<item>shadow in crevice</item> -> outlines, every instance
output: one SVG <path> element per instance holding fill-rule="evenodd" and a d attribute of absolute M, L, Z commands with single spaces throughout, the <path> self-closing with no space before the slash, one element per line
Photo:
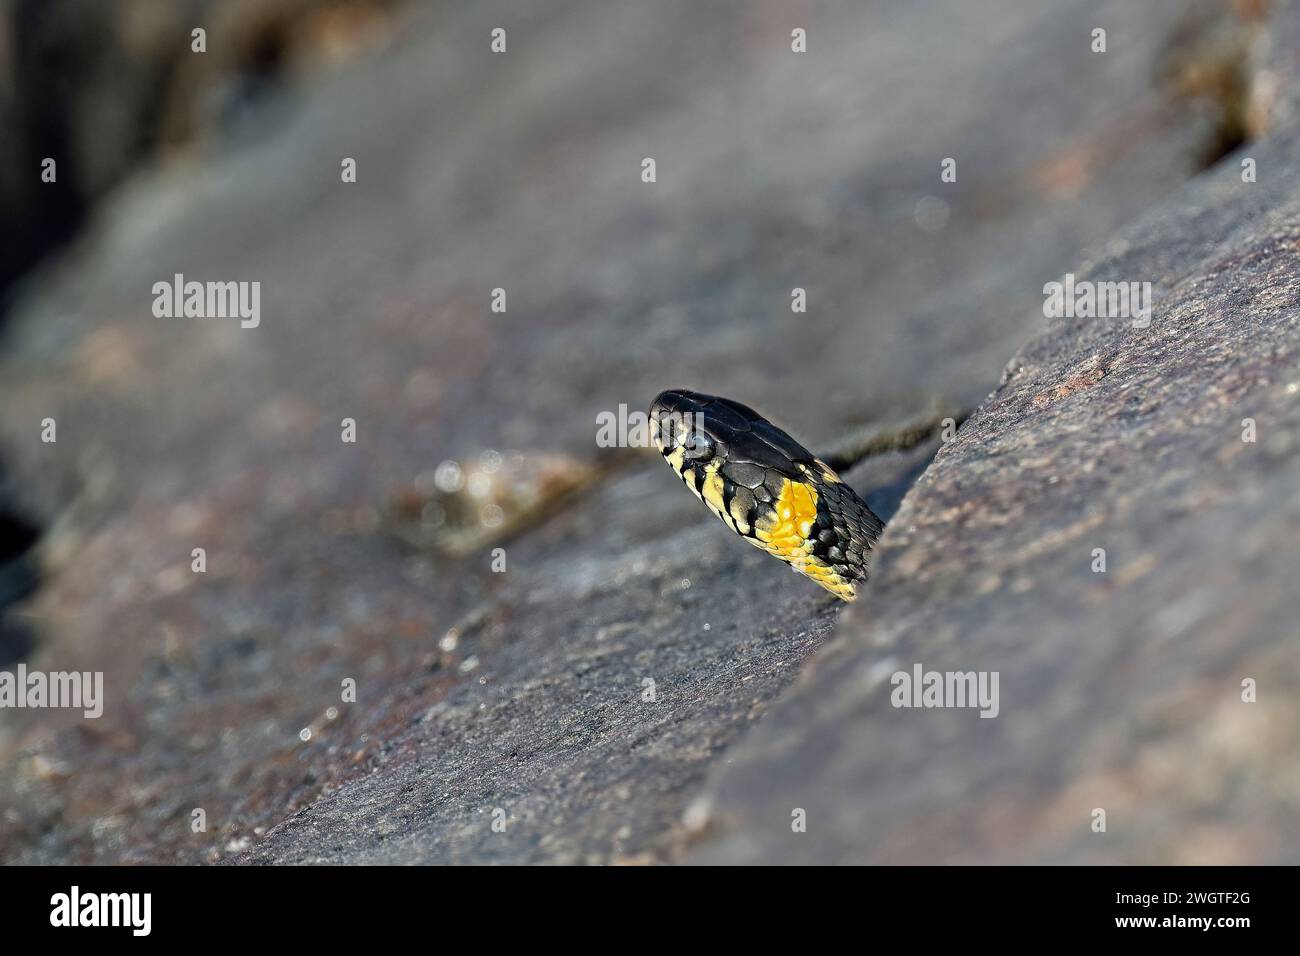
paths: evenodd
<path fill-rule="evenodd" d="M 1187 16 L 1162 49 L 1156 67 L 1156 83 L 1174 100 L 1188 105 L 1206 117 L 1208 128 L 1194 155 L 1196 171 L 1204 171 L 1259 136 L 1266 119 L 1252 102 L 1257 69 L 1253 50 L 1267 25 L 1270 3 L 1261 0 L 1246 4 L 1213 6 Z"/>
<path fill-rule="evenodd" d="M 863 496 L 869 508 L 887 525 L 898 510 L 906 494 L 930 465 L 933 458 L 932 454 L 914 465 L 895 481 L 873 488 Z"/>
<path fill-rule="evenodd" d="M 24 514 L 15 502 L 3 468 L 0 463 L 0 668 L 27 658 L 37 645 L 34 629 L 14 612 L 14 606 L 32 594 L 39 587 L 40 577 L 34 549 L 41 536 L 41 527 Z"/>

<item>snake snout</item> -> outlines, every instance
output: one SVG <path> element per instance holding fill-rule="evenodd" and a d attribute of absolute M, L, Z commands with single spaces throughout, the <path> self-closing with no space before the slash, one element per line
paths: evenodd
<path fill-rule="evenodd" d="M 665 390 L 654 399 L 650 407 L 650 414 L 652 418 L 663 416 L 680 416 L 691 415 L 702 410 L 706 402 L 699 400 L 704 397 L 685 390 Z"/>
<path fill-rule="evenodd" d="M 652 402 L 650 408 L 650 436 L 656 448 L 666 454 L 681 444 L 702 424 L 705 401 L 700 400 L 705 397 L 689 391 L 673 389 L 661 392 Z"/>

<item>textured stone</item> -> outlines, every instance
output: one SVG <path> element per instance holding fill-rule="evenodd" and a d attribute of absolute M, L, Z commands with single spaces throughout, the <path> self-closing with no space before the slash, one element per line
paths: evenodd
<path fill-rule="evenodd" d="M 1296 781 L 1300 779 L 1300 596 L 1294 587 L 1300 554 L 1300 201 L 1295 196 L 1300 138 L 1291 133 L 1250 149 L 1267 176 L 1245 185 L 1235 163 L 1186 187 L 1118 239 L 1113 253 L 1092 264 L 1085 277 L 1150 279 L 1157 290 L 1150 328 L 1110 319 L 1059 320 L 1017 354 L 1006 381 L 929 467 L 880 541 L 875 579 L 861 600 L 838 621 L 836 641 L 719 773 L 704 804 L 715 830 L 693 859 L 703 862 L 1046 863 L 1297 863 Z M 996 719 L 980 719 L 975 710 L 919 710 L 893 707 L 891 674 L 919 663 L 928 670 L 999 672 L 1001 707 Z M 795 806 L 807 810 L 808 832 L 794 834 L 788 822 Z M 1095 807 L 1107 810 L 1106 833 L 1091 831 Z M 1245 679 L 1257 681 L 1257 701 L 1243 702 Z M 1105 549 L 1106 572 L 1094 572 L 1096 548 Z M 1252 419 L 1257 440 L 1242 440 Z"/>
<path fill-rule="evenodd" d="M 682 3 L 480 4 L 416 16 L 388 51 L 256 107 L 257 138 L 220 144 L 193 164 L 144 170 L 101 211 L 97 225 L 14 305 L 1 365 L 0 441 L 15 499 L 43 525 L 40 591 L 11 610 L 39 633 L 29 666 L 105 670 L 108 702 L 99 722 L 29 712 L 0 714 L 0 857 L 7 861 L 627 861 L 733 859 L 1015 857 L 1014 841 L 946 838 L 936 824 L 982 807 L 976 833 L 1012 833 L 1028 817 L 1032 858 L 1079 859 L 1106 848 L 1073 836 L 1078 803 L 1093 805 L 1087 769 L 1140 765 L 1114 804 L 1133 856 L 1168 858 L 1176 847 L 1257 848 L 1244 811 L 1281 821 L 1279 787 L 1290 725 L 1268 687 L 1294 666 L 1273 642 L 1291 504 L 1289 406 L 1274 395 L 1294 366 L 1286 232 L 1264 214 L 1285 210 L 1281 138 L 1248 191 L 1225 174 L 1193 183 L 1147 232 L 1118 230 L 1196 171 L 1224 126 L 1214 107 L 1160 81 L 1154 63 L 1183 62 L 1203 37 L 1260 30 L 1225 13 L 1199 21 L 1182 2 L 817 4 L 805 14 L 811 52 L 791 54 L 787 5 Z M 1035 341 L 1008 385 L 965 427 L 888 529 L 876 579 L 853 612 L 721 528 L 654 458 L 632 462 L 506 546 L 509 569 L 413 550 L 383 528 L 384 504 L 448 460 L 513 449 L 596 459 L 596 412 L 645 405 L 663 387 L 698 388 L 749 403 L 818 451 L 870 421 L 915 412 L 935 395 L 972 405 L 994 388 L 1006 359 L 1036 330 L 1042 283 L 1085 268 L 1086 246 L 1111 268 L 1148 273 L 1162 291 L 1157 320 L 1142 339 L 1081 322 Z M 1006 667 L 1002 717 L 894 714 L 860 681 L 862 666 L 908 652 Z M 152 317 L 150 286 L 173 275 L 263 281 L 261 327 Z M 884 514 L 927 462 L 924 450 L 889 456 L 845 475 Z M 836 627 L 843 638 L 767 726 L 733 749 Z M 1199 834 L 1164 829 L 1150 801 L 1182 791 L 1205 812 Z M 1233 681 L 1244 666 L 1265 675 L 1254 711 L 1232 710 Z M 1167 748 L 1158 728 L 1218 714 L 1230 719 Z M 780 841 L 794 796 L 810 809 L 810 831 L 795 850 Z M 1233 444 L 1244 398 L 1262 425 L 1257 446 Z M 1107 577 L 1088 575 L 1088 549 L 1103 536 L 1113 558 Z M 486 37 L 508 17 L 511 53 L 491 56 Z M 1104 16 L 1112 52 L 1088 52 L 1089 27 Z M 863 715 L 902 723 L 895 746 Z M 59 419 L 57 446 L 36 439 L 44 416 Z M 886 850 L 872 843 L 877 818 L 897 827 Z M 358 158 L 358 183 L 338 183 L 342 156 Z M 959 157 L 958 183 L 938 182 L 944 156 Z M 1235 597 L 1232 620 L 1204 626 L 1220 603 Z M 509 290 L 507 313 L 487 311 L 494 287 Z M 190 548 L 202 545 L 209 572 L 190 574 Z M 639 182 L 645 155 L 658 159 L 658 183 Z M 342 418 L 358 421 L 357 445 L 339 442 Z M 789 311 L 793 287 L 808 289 L 808 313 Z M 206 809 L 209 832 L 189 831 L 193 808 Z M 1021 799 L 978 803 L 997 784 Z M 1189 783 L 1186 759 L 1217 770 Z M 344 679 L 357 680 L 357 703 L 339 701 Z M 1077 773 L 1078 800 L 1057 786 Z"/>

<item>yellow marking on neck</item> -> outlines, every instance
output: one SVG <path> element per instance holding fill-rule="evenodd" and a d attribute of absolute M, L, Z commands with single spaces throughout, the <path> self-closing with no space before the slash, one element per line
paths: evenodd
<path fill-rule="evenodd" d="M 845 601 L 856 599 L 856 583 L 843 578 L 831 567 L 812 555 L 813 542 L 810 537 L 816 521 L 818 496 L 814 486 L 798 481 L 784 480 L 780 493 L 769 509 L 761 506 L 753 528 L 726 508 L 723 500 L 724 480 L 717 465 L 701 464 L 687 461 L 683 448 L 678 446 L 665 458 L 684 479 L 689 488 L 725 523 L 744 536 L 749 542 L 788 563 L 795 569 Z M 695 471 L 704 467 L 705 478 L 700 492 L 695 489 Z M 828 477 L 837 479 L 832 471 Z"/>
<path fill-rule="evenodd" d="M 780 493 L 773 505 L 775 514 L 759 524 L 755 532 L 767 551 L 787 561 L 793 561 L 806 555 L 809 535 L 816 517 L 817 493 L 810 485 L 785 479 Z"/>
<path fill-rule="evenodd" d="M 705 501 L 723 521 L 727 523 L 726 509 L 723 498 L 723 480 L 719 471 L 715 468 L 707 477 L 704 482 L 702 496 Z"/>

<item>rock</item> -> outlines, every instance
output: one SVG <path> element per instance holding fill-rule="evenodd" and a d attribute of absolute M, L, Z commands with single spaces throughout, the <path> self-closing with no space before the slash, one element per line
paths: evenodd
<path fill-rule="evenodd" d="M 6 4 L 0 11 L 0 121 L 6 134 L 0 149 L 0 208 L 6 212 L 6 229 L 0 248 L 0 319 L 6 306 L 7 287 L 75 234 L 111 190 L 129 177 L 136 165 L 165 153 L 197 150 L 209 138 L 241 132 L 241 122 L 255 101 L 274 94 L 284 97 L 293 80 L 319 73 L 370 48 L 394 29 L 388 0 L 353 0 L 345 5 L 328 0 L 205 0 L 183 5 L 136 0 L 107 5 L 93 0 L 54 0 L 38 4 Z M 205 30 L 205 51 L 193 50 L 192 30 Z M 45 178 L 47 160 L 53 160 L 53 180 Z"/>
<path fill-rule="evenodd" d="M 1198 450 L 1227 455 L 1228 392 L 1206 407 L 1198 382 L 1224 382 L 1254 396 L 1257 380 L 1228 376 L 1242 332 L 1172 277 L 1226 255 L 1224 269 L 1280 309 L 1287 301 L 1262 251 L 1281 240 L 1219 201 L 1147 244 L 1122 239 L 1163 295 L 1145 349 L 1082 322 L 1024 352 L 1024 369 L 962 430 L 893 521 L 869 595 L 851 612 L 720 527 L 656 460 L 629 464 L 506 545 L 507 573 L 494 574 L 486 552 L 458 560 L 408 547 L 382 528 L 384 503 L 443 461 L 513 448 L 598 462 L 596 413 L 644 405 L 663 387 L 698 387 L 749 403 L 819 451 L 872 422 L 917 412 L 935 395 L 972 405 L 996 386 L 1002 365 L 1036 328 L 1044 283 L 1084 268 L 1083 247 L 1115 261 L 1120 226 L 1196 172 L 1223 119 L 1152 76 L 1176 36 L 1206 34 L 1177 2 L 1108 7 L 1112 51 L 1088 51 L 1094 13 L 1075 4 L 920 2 L 878 10 L 831 4 L 809 13 L 810 53 L 790 53 L 791 16 L 781 7 L 682 3 L 576 4 L 546 15 L 493 4 L 415 16 L 397 45 L 256 114 L 265 141 L 222 143 L 198 163 L 145 172 L 112 199 L 95 228 L 15 306 L 0 370 L 10 392 L 0 409 L 0 444 L 22 508 L 43 523 L 41 590 L 16 609 L 40 628 L 30 667 L 104 670 L 107 700 L 102 719 L 0 713 L 0 856 L 7 862 L 401 861 L 632 862 L 781 855 L 767 828 L 789 826 L 789 753 L 807 761 L 811 838 L 831 805 L 845 813 L 844 858 L 861 853 L 858 806 L 924 806 L 901 780 L 862 776 L 877 754 L 800 690 L 742 745 L 735 746 L 815 655 L 814 682 L 851 663 L 822 704 L 852 716 L 881 703 L 852 680 L 872 641 L 924 640 L 936 667 L 980 586 L 991 589 L 988 661 L 1015 650 L 1043 683 L 1029 690 L 1008 665 L 1003 716 L 973 723 L 1001 762 L 1015 758 L 1006 738 L 1085 707 L 1047 697 L 1079 664 L 1080 607 L 1142 568 L 1134 549 L 1204 541 L 1202 524 L 1105 524 L 1155 488 L 1224 521 L 1231 461 L 1198 486 L 1182 445 L 1160 441 L 1177 407 Z M 1154 390 L 1164 362 L 1184 385 L 1180 398 L 1149 409 L 1139 389 L 1105 435 L 1106 466 L 1153 484 L 1116 490 L 1098 465 L 1057 476 L 1067 490 L 1118 495 L 1034 515 L 1058 453 L 1083 455 L 1072 432 L 1042 432 L 1135 380 Z M 153 317 L 150 288 L 176 274 L 263 282 L 261 325 Z M 1219 707 L 1235 660 L 1213 641 L 1165 668 L 1169 690 L 1205 685 Z M 861 491 L 894 500 L 928 460 L 924 449 L 877 460 L 845 476 Z M 1114 557 L 1107 576 L 1044 581 L 1046 571 L 1104 530 Z M 1083 687 L 1122 713 L 1126 678 L 1105 670 L 1116 643 L 1101 641 Z M 1259 203 L 1274 192 L 1230 190 L 1231 169 L 1172 200 L 1191 209 L 1209 188 Z M 1263 696 L 1254 716 L 1269 754 L 1286 742 Z M 1182 550 L 1145 573 L 1156 582 L 1202 558 Z M 510 54 L 493 57 L 486 38 L 510 11 Z M 1030 798 L 1046 794 L 1050 760 L 1018 781 Z M 1272 326 L 1277 363 L 1248 369 L 1281 376 L 1288 338 Z M 1165 628 L 1194 627 L 1198 605 L 1177 605 Z M 1247 482 L 1243 507 L 1265 508 L 1272 489 Z M 341 158 L 358 159 L 357 183 L 338 182 Z M 57 444 L 38 441 L 43 417 L 59 420 Z M 959 158 L 957 183 L 938 181 L 946 156 Z M 922 711 L 904 733 L 931 744 Z M 658 182 L 639 181 L 644 156 L 657 158 Z M 507 312 L 488 311 L 493 288 L 508 290 Z M 1025 652 L 1024 629 L 1037 622 L 1040 652 Z M 207 572 L 190 571 L 192 548 L 206 548 Z M 793 288 L 807 290 L 808 312 L 791 312 Z M 356 420 L 356 444 L 339 440 L 343 418 Z M 833 655 L 817 651 L 835 629 L 844 633 Z M 1219 19 L 1211 32 L 1263 29 Z M 998 458 L 999 441 L 1035 456 Z M 959 763 L 946 792 L 970 782 Z M 1155 482 L 1167 456 L 1175 484 Z"/>
<path fill-rule="evenodd" d="M 1095 281 L 1129 278 L 1155 283 L 1155 309 L 1149 329 L 1108 319 L 1057 320 L 1015 356 L 1008 379 L 939 455 L 910 495 L 879 545 L 875 578 L 863 598 L 838 621 L 835 641 L 714 778 L 703 804 L 712 834 L 691 857 L 701 863 L 1222 863 L 1296 863 L 1294 783 L 1300 776 L 1300 665 L 1294 623 L 1300 616 L 1294 571 L 1300 557 L 1300 279 L 1296 266 L 1300 135 L 1292 128 L 1248 149 L 1266 176 L 1244 184 L 1236 156 L 1157 206 L 1085 271 Z M 970 710 L 896 707 L 894 674 L 918 665 L 941 672 L 998 672 L 1001 710 L 992 720 Z M 795 807 L 806 812 L 806 833 L 790 827 Z M 1097 809 L 1105 811 L 1105 832 L 1094 832 Z"/>

